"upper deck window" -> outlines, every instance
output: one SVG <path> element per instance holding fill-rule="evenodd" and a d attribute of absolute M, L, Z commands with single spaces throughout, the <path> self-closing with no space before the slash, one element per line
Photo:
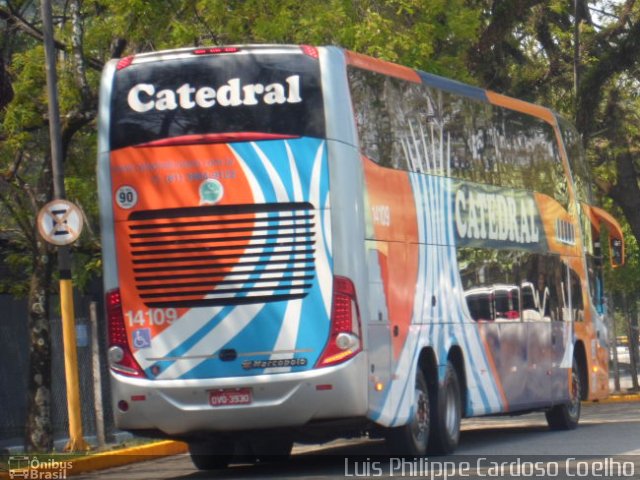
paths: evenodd
<path fill-rule="evenodd" d="M 568 188 L 553 127 L 542 119 L 504 108 L 474 98 L 355 67 L 348 67 L 348 76 L 361 152 L 368 158 L 383 166 L 436 175 L 449 176 L 479 183 L 535 191 L 549 195 L 566 207 L 568 203 Z"/>

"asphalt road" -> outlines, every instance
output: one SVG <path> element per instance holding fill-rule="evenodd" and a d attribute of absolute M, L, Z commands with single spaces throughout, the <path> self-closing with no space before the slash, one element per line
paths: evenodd
<path fill-rule="evenodd" d="M 385 456 L 384 444 L 371 440 L 339 440 L 323 446 L 296 446 L 291 461 L 282 465 L 233 465 L 225 471 L 201 472 L 194 468 L 188 455 L 179 455 L 74 477 L 78 479 L 127 480 L 168 479 L 269 479 L 292 478 L 309 480 L 340 478 L 427 478 L 431 479 L 536 477 L 541 478 L 640 478 L 640 403 L 584 404 L 581 423 L 577 430 L 566 432 L 550 432 L 543 414 L 531 414 L 515 417 L 472 419 L 464 421 L 460 445 L 455 456 L 401 459 Z"/>

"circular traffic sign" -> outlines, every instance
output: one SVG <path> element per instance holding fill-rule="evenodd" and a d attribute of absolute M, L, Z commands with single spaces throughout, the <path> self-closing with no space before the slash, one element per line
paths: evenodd
<path fill-rule="evenodd" d="M 58 199 L 47 203 L 40 211 L 37 218 L 37 224 L 40 235 L 49 243 L 60 246 L 72 244 L 79 236 L 83 226 L 83 216 L 81 210 L 74 204 L 66 200 Z"/>

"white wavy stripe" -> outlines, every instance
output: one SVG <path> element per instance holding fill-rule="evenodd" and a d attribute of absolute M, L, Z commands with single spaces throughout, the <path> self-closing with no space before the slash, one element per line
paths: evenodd
<path fill-rule="evenodd" d="M 148 361 L 147 358 L 150 354 L 152 358 L 164 357 L 177 348 L 204 326 L 223 309 L 221 307 L 215 307 L 212 309 L 190 309 L 183 315 L 163 331 L 152 338 L 151 344 L 151 348 L 139 350 L 133 355 L 143 369 L 150 368 L 156 361 Z"/>
<path fill-rule="evenodd" d="M 303 299 L 288 300 L 284 318 L 277 339 L 273 348 L 274 351 L 291 351 L 295 349 L 298 335 Z M 291 367 L 275 367 L 265 369 L 263 373 L 282 373 L 291 371 Z M 294 353 L 276 353 L 270 355 L 270 360 L 276 360 L 293 358 Z"/>
<path fill-rule="evenodd" d="M 325 232 L 325 228 L 321 230 L 322 234 L 316 228 L 316 240 L 318 245 L 316 249 L 316 271 L 325 309 L 326 315 L 330 317 L 332 283 L 332 273 L 326 253 L 326 242 L 325 235 L 330 236 L 331 232 L 329 227 L 329 230 Z M 324 146 L 324 140 L 319 146 L 314 161 L 309 189 L 309 200 L 318 210 L 319 219 L 317 224 L 321 224 L 322 215 L 321 217 L 320 189 L 323 160 Z"/>
<path fill-rule="evenodd" d="M 296 300 L 288 302 L 284 318 L 274 346 L 274 350 L 291 350 L 295 349 L 300 322 L 301 300 Z M 258 145 L 252 142 L 252 146 L 256 152 L 268 174 L 273 187 L 276 193 L 276 197 L 279 202 L 289 202 L 289 196 L 282 180 L 270 161 Z M 294 197 L 296 201 L 302 201 L 302 192 L 299 175 L 295 163 L 295 159 L 288 144 L 285 141 L 285 146 L 287 151 L 294 189 Z M 282 368 L 265 369 L 265 373 L 285 372 L 291 370 L 291 366 Z M 270 359 L 292 358 L 293 354 L 271 354 Z M 288 259 L 295 259 L 295 254 L 293 257 L 289 254 Z M 280 273 L 279 278 L 283 277 L 285 273 Z M 249 173 L 253 178 L 256 183 L 253 173 Z M 295 222 L 293 222 L 294 232 L 295 234 Z M 246 171 L 250 172 L 247 166 Z M 264 277 L 261 273 L 260 278 Z"/>
<path fill-rule="evenodd" d="M 242 305 L 242 308 L 235 307 L 233 310 L 233 315 L 229 314 L 215 327 L 207 334 L 200 339 L 188 352 L 188 356 L 200 356 L 204 357 L 212 355 L 229 342 L 245 328 L 256 316 L 264 306 L 264 302 L 259 304 L 254 304 Z M 176 361 L 157 376 L 157 380 L 178 378 L 196 367 L 208 358 L 199 358 L 188 361 Z"/>
<path fill-rule="evenodd" d="M 273 165 L 264 153 L 255 142 L 251 142 L 251 144 L 267 173 L 275 192 L 277 201 L 280 202 L 289 202 L 289 196 L 282 180 Z"/>
<path fill-rule="evenodd" d="M 495 409 L 500 403 L 495 383 L 489 374 L 482 374 L 482 370 L 490 372 L 484 348 L 475 329 L 475 325 L 464 325 L 465 318 L 469 318 L 458 271 L 457 258 L 457 253 L 453 237 L 453 214 L 450 210 L 450 180 L 438 180 L 440 199 L 437 211 L 442 212 L 439 239 L 442 245 L 447 245 L 447 255 L 439 255 L 439 270 L 442 274 L 442 280 L 446 281 L 446 285 L 440 285 L 440 291 L 446 292 L 444 317 L 451 322 L 459 323 L 463 325 L 457 338 L 464 339 L 461 345 L 469 358 L 467 364 L 469 368 L 467 375 L 472 405 L 484 405 L 478 388 L 482 389 L 486 395 L 490 410 Z M 449 338 L 453 336 L 456 329 L 449 325 L 447 332 Z"/>
<path fill-rule="evenodd" d="M 287 154 L 292 179 L 294 199 L 295 202 L 303 202 L 303 196 L 300 178 L 296 163 L 295 158 L 288 142 L 286 141 L 284 142 Z"/>
<path fill-rule="evenodd" d="M 283 321 L 274 346 L 272 350 L 279 351 L 285 350 L 290 351 L 295 349 L 297 341 L 301 317 L 302 299 L 297 300 L 290 300 L 287 305 Z M 293 188 L 294 201 L 299 202 L 303 202 L 303 196 L 300 178 L 296 163 L 295 158 L 289 144 L 285 141 L 285 146 L 290 169 Z M 291 371 L 291 367 L 277 367 L 264 369 L 264 373 L 283 373 Z M 270 360 L 275 360 L 293 358 L 294 353 L 287 353 L 285 354 L 274 354 L 270 355 Z"/>
<path fill-rule="evenodd" d="M 417 174 L 410 175 L 414 190 L 417 194 L 414 197 L 414 204 L 416 209 L 418 232 L 418 276 L 416 290 L 416 295 L 414 301 L 413 314 L 412 323 L 423 323 L 425 318 L 424 311 L 427 293 L 427 286 L 425 282 L 427 265 L 423 247 L 422 240 L 425 236 L 425 232 L 426 228 L 425 221 L 426 216 L 422 202 L 415 201 L 415 198 L 422 198 L 421 175 Z"/>
<path fill-rule="evenodd" d="M 242 157 L 229 145 L 230 149 L 244 173 L 250 186 L 254 199 L 254 203 L 258 204 L 265 203 L 265 198 L 261 186 L 250 168 Z M 260 246 L 266 243 L 266 239 L 251 239 L 244 251 L 251 250 L 251 255 L 260 255 L 264 253 L 264 248 Z M 259 274 L 258 279 L 268 279 L 273 281 L 283 277 L 284 272 L 270 272 L 267 268 Z M 240 264 L 233 267 L 230 272 L 233 273 L 242 273 L 247 271 L 245 266 Z M 274 220 L 265 213 L 256 215 L 256 220 L 267 222 Z M 213 293 L 204 298 L 214 298 L 216 293 Z M 253 230 L 252 236 L 256 236 L 259 232 Z M 283 253 L 278 256 L 287 255 L 290 259 L 290 255 Z M 229 287 L 221 286 L 221 289 Z M 237 306 L 236 308 L 242 308 L 242 306 Z"/>
<path fill-rule="evenodd" d="M 483 405 L 482 411 L 474 411 L 474 413 L 486 413 L 499 411 L 502 404 L 496 383 L 499 379 L 494 379 L 487 358 L 487 353 L 481 341 L 480 336 L 474 325 L 465 325 L 465 318 L 471 318 L 464 296 L 463 289 L 458 271 L 457 256 L 454 238 L 453 214 L 450 202 L 446 202 L 446 208 L 447 214 L 444 222 L 446 230 L 446 237 L 448 241 L 449 259 L 448 271 L 453 272 L 451 290 L 452 298 L 463 299 L 453 303 L 458 306 L 453 313 L 455 319 L 462 324 L 461 334 L 464 338 L 467 352 L 469 359 L 467 364 L 470 368 L 467 377 L 469 384 L 469 392 L 471 396 L 472 406 L 477 407 Z M 445 194 L 448 198 L 452 189 L 452 181 L 446 180 Z M 485 407 L 480 391 L 481 389 L 485 394 L 489 405 Z"/>
<path fill-rule="evenodd" d="M 253 202 L 257 204 L 260 203 L 265 203 L 264 193 L 263 195 L 262 189 L 259 183 L 255 177 L 252 171 L 246 164 L 243 158 L 229 145 L 229 148 L 236 159 L 246 177 L 251 189 L 252 193 L 254 196 Z"/>
<path fill-rule="evenodd" d="M 442 264 L 440 268 L 442 272 L 447 272 L 447 296 L 454 301 L 445 301 L 445 317 L 462 327 L 457 329 L 451 324 L 448 329 L 448 338 L 458 338 L 466 353 L 468 370 L 467 379 L 471 404 L 474 407 L 482 406 L 482 411 L 477 413 L 488 413 L 488 411 L 495 411 L 500 404 L 497 390 L 490 374 L 482 374 L 482 370 L 489 372 L 485 350 L 473 325 L 465 325 L 465 318 L 469 318 L 457 266 L 457 254 L 453 238 L 453 224 L 449 201 L 450 191 L 450 181 L 444 179 L 441 183 L 441 197 L 444 216 L 442 223 L 443 230 L 442 235 L 443 244 L 447 245 L 448 255 L 441 255 Z M 480 388 L 485 394 L 489 405 L 485 406 L 481 395 Z"/>

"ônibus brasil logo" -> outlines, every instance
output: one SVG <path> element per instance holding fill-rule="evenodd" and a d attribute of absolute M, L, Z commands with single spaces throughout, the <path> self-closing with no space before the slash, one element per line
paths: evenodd
<path fill-rule="evenodd" d="M 218 203 L 222 198 L 224 194 L 224 187 L 218 180 L 214 179 L 207 179 L 201 183 L 199 188 L 200 200 L 200 205 L 212 205 Z"/>

